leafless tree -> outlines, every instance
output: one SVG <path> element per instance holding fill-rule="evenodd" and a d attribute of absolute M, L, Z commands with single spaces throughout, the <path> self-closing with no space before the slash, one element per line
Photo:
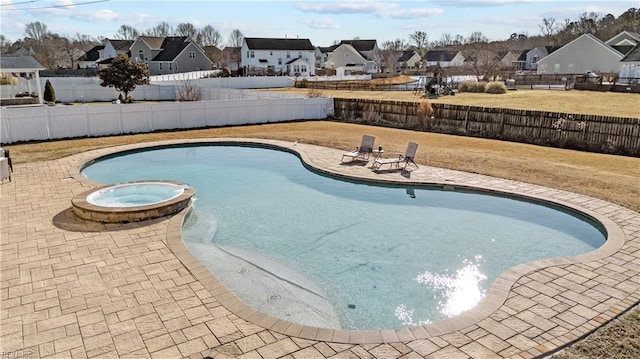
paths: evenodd
<path fill-rule="evenodd" d="M 34 40 L 37 42 L 42 42 L 46 37 L 50 35 L 47 25 L 38 21 L 30 23 L 25 25 L 25 35 L 29 38 Z"/>
<path fill-rule="evenodd" d="M 161 22 L 161 23 L 150 29 L 145 32 L 146 36 L 163 37 L 171 36 L 172 30 L 169 24 L 165 22 Z"/>
<path fill-rule="evenodd" d="M 410 41 L 414 44 L 416 49 L 421 56 L 423 56 L 425 51 L 428 44 L 428 36 L 426 32 L 420 31 L 416 31 L 409 35 Z"/>
<path fill-rule="evenodd" d="M 201 29 L 198 35 L 199 44 L 202 46 L 212 46 L 219 47 L 222 42 L 222 37 L 218 31 L 214 27 L 210 25 L 206 25 L 205 27 Z"/>
<path fill-rule="evenodd" d="M 119 28 L 115 36 L 116 39 L 125 40 L 133 40 L 137 39 L 140 35 L 139 31 L 133 27 L 125 24 L 124 24 L 119 27 Z"/>
<path fill-rule="evenodd" d="M 228 40 L 228 46 L 233 47 L 241 47 L 243 43 L 244 39 L 244 35 L 242 33 L 239 29 L 234 29 L 231 33 Z"/>
<path fill-rule="evenodd" d="M 187 36 L 195 40 L 198 32 L 194 25 L 190 23 L 179 23 L 175 30 L 175 35 L 178 36 Z"/>
<path fill-rule="evenodd" d="M 497 57 L 497 53 L 492 47 L 487 37 L 479 31 L 475 31 L 467 38 L 463 47 L 462 52 L 465 58 L 465 62 L 469 64 L 476 76 L 481 76 L 485 78 L 490 79 L 496 75 L 500 65 L 500 61 Z"/>

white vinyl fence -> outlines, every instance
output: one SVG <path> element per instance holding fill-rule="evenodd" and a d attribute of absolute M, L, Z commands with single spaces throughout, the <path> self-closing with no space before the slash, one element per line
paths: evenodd
<path fill-rule="evenodd" d="M 144 133 L 161 130 L 200 128 L 301 120 L 323 119 L 333 114 L 333 100 L 329 98 L 267 98 L 269 99 L 207 101 L 134 104 L 119 104 L 59 106 L 3 107 L 0 120 L 0 144 L 7 144 L 25 141 L 104 136 L 123 134 Z"/>

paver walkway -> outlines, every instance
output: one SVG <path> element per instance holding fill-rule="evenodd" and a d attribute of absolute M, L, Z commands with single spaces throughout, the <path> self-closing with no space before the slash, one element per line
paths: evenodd
<path fill-rule="evenodd" d="M 603 247 L 591 253 L 572 258 L 559 258 L 520 265 L 504 273 L 494 284 L 480 305 L 459 317 L 419 327 L 385 331 L 337 331 L 290 324 L 256 312 L 239 301 L 184 249 L 179 236 L 183 214 L 145 224 L 105 225 L 80 222 L 70 212 L 71 198 L 98 185 L 81 177 L 77 170 L 84 161 L 117 149 L 97 150 L 54 161 L 16 165 L 12 181 L 0 184 L 1 266 L 0 350 L 3 357 L 48 358 L 201 358 L 207 356 L 219 358 L 531 358 L 548 353 L 581 337 L 640 302 L 640 214 L 605 201 L 558 190 L 511 181 L 424 166 L 410 172 L 393 171 L 375 174 L 366 166 L 340 165 L 341 151 L 299 143 L 261 141 L 298 152 L 304 161 L 318 169 L 340 175 L 392 181 L 437 183 L 452 187 L 471 186 L 540 198 L 581 210 L 605 223 L 610 239 Z M 122 146 L 118 150 L 141 146 Z"/>

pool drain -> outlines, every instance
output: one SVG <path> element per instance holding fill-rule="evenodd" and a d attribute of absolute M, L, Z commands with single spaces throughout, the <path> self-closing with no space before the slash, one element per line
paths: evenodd
<path fill-rule="evenodd" d="M 269 296 L 269 300 L 274 301 L 279 300 L 281 298 L 280 295 L 274 294 Z"/>
<path fill-rule="evenodd" d="M 242 269 L 238 270 L 238 273 L 242 274 L 246 274 L 249 270 L 246 268 L 241 268 Z"/>

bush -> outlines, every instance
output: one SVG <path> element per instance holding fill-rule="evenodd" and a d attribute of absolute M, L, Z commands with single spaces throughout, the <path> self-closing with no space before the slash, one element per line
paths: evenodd
<path fill-rule="evenodd" d="M 50 81 L 48 79 L 45 84 L 44 94 L 43 95 L 43 99 L 49 103 L 55 103 L 56 99 L 55 91 Z"/>
<path fill-rule="evenodd" d="M 507 92 L 508 90 L 506 86 L 503 82 L 497 81 L 493 81 L 488 83 L 487 83 L 485 87 L 485 93 L 496 94 L 503 94 Z"/>
<path fill-rule="evenodd" d="M 487 84 L 486 82 L 479 82 L 481 81 L 475 82 L 476 81 L 472 82 L 467 82 L 461 83 L 458 87 L 459 92 L 485 93 L 485 88 Z"/>
<path fill-rule="evenodd" d="M 298 82 L 297 80 L 294 86 L 294 87 L 299 88 L 307 88 L 308 84 L 308 80 L 305 78 Z"/>

